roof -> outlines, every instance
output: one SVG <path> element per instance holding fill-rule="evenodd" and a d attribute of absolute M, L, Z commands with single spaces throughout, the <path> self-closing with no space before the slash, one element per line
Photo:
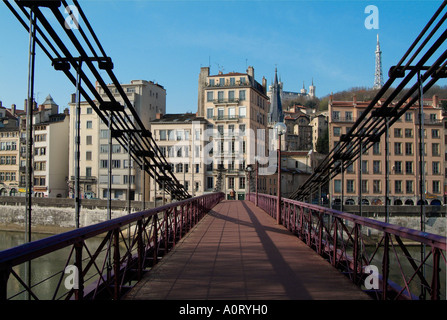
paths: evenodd
<path fill-rule="evenodd" d="M 195 113 L 185 113 L 181 114 L 167 114 L 163 115 L 160 119 L 155 119 L 150 122 L 153 123 L 182 123 L 189 123 L 195 121 L 205 122 L 208 123 L 206 119 L 202 117 L 198 117 Z"/>

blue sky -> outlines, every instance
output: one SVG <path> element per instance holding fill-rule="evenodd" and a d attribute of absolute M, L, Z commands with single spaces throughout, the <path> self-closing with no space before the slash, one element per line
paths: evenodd
<path fill-rule="evenodd" d="M 225 72 L 245 72 L 248 65 L 255 68 L 255 77 L 260 83 L 263 76 L 271 83 L 276 66 L 286 91 L 299 91 L 304 84 L 307 89 L 313 79 L 318 97 L 353 87 L 363 86 L 372 87 L 374 79 L 374 55 L 377 33 L 380 37 L 385 82 L 389 67 L 397 63 L 442 2 L 433 0 L 417 1 L 315 1 L 293 0 L 285 1 L 263 0 L 235 1 L 225 0 L 208 1 L 86 0 L 81 5 L 107 53 L 114 60 L 114 72 L 121 83 L 128 83 L 132 80 L 141 79 L 154 81 L 164 86 L 167 92 L 167 113 L 197 112 L 197 86 L 200 67 L 210 65 L 212 75 L 221 70 Z M 2 2 L 0 8 L 0 99 L 7 108 L 14 103 L 21 109 L 27 93 L 28 43 L 28 34 Z M 35 98 L 41 104 L 49 93 L 62 108 L 66 107 L 74 88 L 61 72 L 54 71 L 48 58 L 38 49 L 36 60 Z M 369 14 L 364 12 L 367 5 L 375 5 L 379 11 L 379 29 L 367 29 L 364 23 Z"/>

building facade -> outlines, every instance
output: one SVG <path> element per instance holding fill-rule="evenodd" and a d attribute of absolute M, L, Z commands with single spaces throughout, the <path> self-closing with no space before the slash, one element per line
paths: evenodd
<path fill-rule="evenodd" d="M 80 152 L 79 177 L 81 198 L 91 198 L 108 199 L 108 166 L 110 161 L 112 176 L 111 198 L 119 200 L 142 200 L 145 191 L 147 200 L 149 195 L 148 174 L 144 173 L 147 179 L 143 180 L 143 171 L 139 168 L 135 168 L 126 150 L 116 140 L 112 138 L 112 156 L 109 160 L 109 130 L 107 126 L 87 102 L 80 102 Z M 155 119 L 157 113 L 166 113 L 166 90 L 159 84 L 143 80 L 134 80 L 127 84 L 121 85 L 145 127 L 150 128 L 150 122 Z M 69 164 L 69 196 L 74 198 L 75 172 L 75 138 L 76 134 L 75 117 L 73 116 L 70 123 Z M 135 120 L 114 85 L 108 85 L 109 89 L 115 97 L 117 101 L 125 107 L 124 111 L 128 113 L 131 122 Z M 71 115 L 76 113 L 76 106 L 73 98 L 70 104 Z M 98 93 L 107 101 L 107 95 L 102 88 L 97 87 Z M 141 185 L 144 180 L 146 186 Z"/>
<path fill-rule="evenodd" d="M 225 74 L 220 72 L 216 75 L 211 75 L 209 67 L 202 67 L 199 75 L 198 98 L 198 108 L 197 115 L 204 118 L 209 122 L 208 129 L 213 132 L 213 148 L 212 157 L 214 190 L 225 192 L 228 198 L 233 194 L 235 198 L 243 199 L 248 191 L 248 187 L 255 189 L 254 183 L 251 178 L 253 174 L 249 176 L 252 183 L 248 186 L 247 168 L 254 168 L 258 162 L 258 190 L 264 192 L 268 189 L 266 176 L 273 173 L 268 170 L 269 162 L 269 134 L 268 125 L 269 99 L 267 95 L 266 80 L 262 78 L 262 84 L 255 80 L 254 68 L 249 66 L 246 73 L 238 73 L 234 72 Z"/>
<path fill-rule="evenodd" d="M 208 139 L 202 138 L 207 135 L 206 131 L 210 124 L 207 120 L 202 117 L 197 117 L 196 114 L 187 113 L 183 114 L 157 114 L 157 118 L 151 122 L 151 131 L 156 142 L 163 156 L 171 166 L 171 171 L 179 182 L 183 185 L 188 193 L 192 196 L 196 196 L 212 192 L 215 187 L 215 182 L 213 174 L 212 151 L 207 149 L 213 145 Z M 169 196 L 163 192 L 161 185 L 152 179 L 150 183 L 150 201 L 160 201 L 164 198 L 169 201 Z M 210 142 L 212 144 L 207 147 Z"/>
<path fill-rule="evenodd" d="M 20 146 L 20 142 L 19 138 L 20 136 L 18 119 L 11 110 L 9 110 L 2 106 L 0 101 L 0 196 L 13 196 L 18 195 L 19 189 L 19 170 L 20 156 L 19 152 Z"/>
<path fill-rule="evenodd" d="M 404 115 L 389 128 L 388 159 L 385 154 L 385 134 L 382 135 L 380 140 L 362 154 L 361 164 L 359 159 L 345 170 L 343 182 L 340 174 L 331 180 L 329 190 L 332 202 L 336 204 L 360 204 L 359 188 L 361 188 L 362 204 L 369 205 L 381 205 L 385 204 L 386 183 L 388 183 L 388 203 L 392 205 L 416 205 L 420 199 L 420 185 L 419 152 L 420 148 L 419 129 L 419 108 L 417 104 L 410 107 Z M 423 190 L 427 204 L 435 205 L 444 204 L 444 185 L 445 151 L 443 117 L 442 109 L 431 101 L 424 104 L 424 162 L 425 190 Z M 329 137 L 330 149 L 334 148 L 342 135 L 347 133 L 356 120 L 369 104 L 369 102 L 345 101 L 335 101 L 329 100 Z M 386 181 L 385 166 L 388 162 L 389 168 L 389 179 Z M 381 107 L 379 101 L 377 107 Z"/>

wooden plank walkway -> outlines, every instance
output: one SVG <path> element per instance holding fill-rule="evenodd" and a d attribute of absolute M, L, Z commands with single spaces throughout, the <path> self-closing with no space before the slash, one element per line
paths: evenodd
<path fill-rule="evenodd" d="M 275 220 L 252 203 L 248 201 L 227 200 L 220 203 L 165 257 L 125 296 L 126 300 L 195 300 L 319 300 L 364 300 L 370 298 L 359 289 L 327 262 L 282 226 L 277 225 Z"/>

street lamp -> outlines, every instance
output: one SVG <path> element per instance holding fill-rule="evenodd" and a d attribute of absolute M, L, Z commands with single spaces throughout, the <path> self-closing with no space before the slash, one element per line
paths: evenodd
<path fill-rule="evenodd" d="M 247 191 L 248 198 L 250 201 L 251 187 L 251 178 L 253 169 L 251 164 L 247 166 L 246 169 L 248 181 L 248 193 Z"/>
<path fill-rule="evenodd" d="M 281 136 L 286 133 L 287 128 L 285 124 L 281 122 L 279 122 L 275 124 L 274 129 L 276 129 L 277 133 L 278 145 L 277 149 L 278 159 L 277 183 L 277 204 L 276 208 L 277 220 L 277 224 L 281 223 L 280 211 L 281 213 Z"/>

